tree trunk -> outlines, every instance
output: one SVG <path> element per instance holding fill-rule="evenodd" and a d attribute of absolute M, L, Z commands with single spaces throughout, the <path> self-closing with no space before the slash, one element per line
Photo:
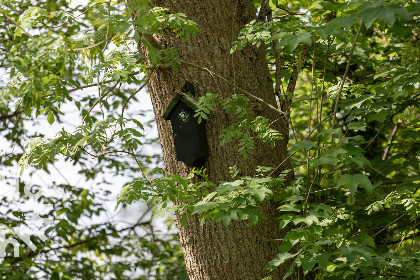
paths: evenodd
<path fill-rule="evenodd" d="M 190 63 L 210 70 L 276 107 L 272 81 L 268 69 L 264 48 L 248 47 L 237 53 L 230 55 L 230 49 L 244 25 L 256 18 L 256 11 L 251 0 L 191 0 L 187 1 L 163 0 L 155 0 L 152 5 L 167 7 L 174 13 L 181 12 L 198 24 L 200 31 L 196 39 L 190 39 L 187 43 L 171 34 L 155 37 L 163 48 L 174 47 L 178 50 L 181 59 Z M 245 222 L 234 222 L 227 228 L 219 223 L 201 226 L 196 218 L 189 221 L 186 227 L 181 226 L 178 220 L 180 239 L 184 252 L 189 279 L 261 279 L 269 275 L 278 280 L 285 272 L 286 266 L 270 273 L 263 268 L 274 256 L 284 234 L 278 229 L 277 210 L 278 205 L 272 202 L 266 202 L 263 209 L 266 219 L 260 226 L 247 227 Z M 277 166 L 287 155 L 286 148 L 288 137 L 288 129 L 282 117 L 265 104 L 252 101 L 253 111 L 258 115 L 262 115 L 275 122 L 274 126 L 283 134 L 284 138 L 273 150 L 266 144 L 257 145 L 253 154 L 246 160 L 237 153 L 237 144 L 231 143 L 220 147 L 219 136 L 234 119 L 221 110 L 217 110 L 210 115 L 206 127 L 209 149 L 209 157 L 205 166 L 210 180 L 214 182 L 230 180 L 229 167 L 235 165 L 241 170 L 240 175 L 254 175 L 256 166 Z M 178 72 L 162 67 L 153 72 L 149 85 L 153 105 L 167 173 L 186 176 L 191 168 L 176 160 L 171 123 L 162 119 L 162 115 L 172 99 L 187 81 L 194 84 L 197 96 L 205 95 L 207 92 L 218 93 L 227 98 L 238 91 L 227 83 L 211 76 L 207 71 L 180 63 Z M 289 168 L 288 162 L 284 167 Z"/>

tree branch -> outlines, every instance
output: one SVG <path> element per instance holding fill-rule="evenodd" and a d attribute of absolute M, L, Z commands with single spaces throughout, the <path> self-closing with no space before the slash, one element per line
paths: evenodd
<path fill-rule="evenodd" d="M 334 129 L 334 127 L 338 105 L 343 88 L 345 82 L 348 74 L 351 61 L 353 54 L 354 49 L 356 45 L 358 37 L 359 37 L 364 21 L 362 19 L 361 22 L 353 42 L 352 46 L 350 50 L 349 56 L 345 72 L 343 76 L 339 91 L 337 95 L 334 109 L 333 116 L 332 125 L 332 129 Z"/>
<path fill-rule="evenodd" d="M 290 115 L 291 97 L 294 93 L 298 77 L 301 67 L 299 67 L 299 63 L 300 64 L 298 60 L 305 60 L 306 57 L 310 49 L 310 46 L 305 46 L 300 57 L 297 59 L 293 67 L 293 71 L 289 80 L 288 85 L 286 92 L 287 96 L 284 97 L 281 103 L 281 110 L 286 113 L 287 117 L 288 116 Z"/>
<path fill-rule="evenodd" d="M 277 8 L 286 12 L 291 15 L 303 15 L 306 13 L 300 12 L 294 12 L 285 7 L 281 6 L 282 5 L 277 5 Z"/>
<path fill-rule="evenodd" d="M 384 152 L 383 157 L 382 155 L 382 160 L 384 160 L 386 159 L 390 149 L 391 144 L 396 134 L 399 124 L 403 123 L 401 119 L 398 119 L 397 122 L 394 127 L 388 142 L 388 144 L 385 149 Z"/>
<path fill-rule="evenodd" d="M 27 35 L 32 39 L 34 39 L 34 37 L 24 29 L 21 25 L 8 15 L 7 16 L 6 10 L 4 10 L 1 6 L 0 9 L 2 11 L 4 16 L 12 22 L 18 27 Z"/>
<path fill-rule="evenodd" d="M 13 117 L 17 116 L 22 113 L 23 113 L 24 109 L 21 107 L 19 107 L 16 111 L 10 114 L 6 115 L 0 115 L 0 121 L 3 121 Z"/>
<path fill-rule="evenodd" d="M 268 176 L 269 177 L 279 168 L 289 159 L 294 155 L 297 151 L 293 153 L 288 155 L 276 168 L 272 170 Z M 322 120 L 322 121 L 318 123 L 316 127 L 313 128 L 313 129 L 305 139 L 306 140 L 310 139 L 309 138 L 318 127 L 325 121 L 331 117 L 331 115 L 330 115 L 326 117 Z"/>
<path fill-rule="evenodd" d="M 69 93 L 74 91 L 86 88 L 93 87 L 99 85 L 96 83 L 92 84 L 90 84 L 74 88 L 68 90 Z M 116 81 L 112 79 L 108 79 L 100 83 L 100 85 L 104 85 L 104 84 L 113 82 Z M 138 71 L 128 74 L 128 76 L 134 76 L 140 73 L 140 71 Z"/>
<path fill-rule="evenodd" d="M 121 117 L 123 120 L 124 114 L 125 108 L 126 108 L 129 101 L 139 92 L 147 85 L 150 79 L 150 76 L 149 76 L 141 87 L 136 91 L 132 93 L 129 97 L 124 103 L 122 109 Z"/>
<path fill-rule="evenodd" d="M 265 105 L 272 110 L 282 115 L 286 114 L 282 111 L 276 108 L 262 99 L 252 94 L 238 86 L 221 76 L 213 72 L 207 68 L 199 66 L 183 60 L 179 59 L 180 62 L 186 65 L 194 67 L 207 72 L 212 76 L 217 78 L 225 82 L 231 86 L 237 89 L 244 94 L 249 97 L 260 102 Z"/>

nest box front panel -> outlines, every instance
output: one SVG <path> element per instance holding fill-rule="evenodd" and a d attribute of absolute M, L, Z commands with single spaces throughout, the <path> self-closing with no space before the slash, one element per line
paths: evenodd
<path fill-rule="evenodd" d="M 178 102 L 172 110 L 170 118 L 172 125 L 176 155 L 177 160 L 181 161 L 190 166 L 201 167 L 208 156 L 208 150 L 205 133 L 205 127 L 204 123 L 198 124 L 197 118 L 194 117 L 195 112 L 186 104 L 182 102 Z"/>

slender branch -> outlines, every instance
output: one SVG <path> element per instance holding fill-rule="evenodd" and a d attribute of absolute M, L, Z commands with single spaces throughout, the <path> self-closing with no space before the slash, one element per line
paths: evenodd
<path fill-rule="evenodd" d="M 106 42 L 108 40 L 103 40 L 97 43 L 96 44 L 81 48 L 69 49 L 69 51 L 79 51 L 93 48 L 102 44 Z"/>
<path fill-rule="evenodd" d="M 289 159 L 297 152 L 294 152 L 286 157 L 276 168 L 272 170 L 268 176 L 269 177 L 279 168 Z M 317 128 L 325 121 L 331 117 L 331 115 L 330 115 L 325 118 L 319 123 L 318 123 L 316 127 L 313 128 L 313 129 L 305 139 L 306 140 L 310 137 Z"/>
<path fill-rule="evenodd" d="M 85 149 L 83 149 L 83 151 L 91 156 L 96 158 L 106 155 L 117 153 L 123 153 L 132 155 L 131 154 L 131 153 L 124 150 L 115 150 L 99 153 L 101 154 L 96 154 L 96 155 L 91 153 Z"/>
<path fill-rule="evenodd" d="M 364 148 L 365 149 L 367 149 L 373 142 L 378 136 L 380 133 L 386 126 L 389 121 L 391 121 L 394 116 L 402 112 L 407 108 L 405 106 L 404 108 L 404 103 L 403 103 L 401 108 L 387 117 L 387 118 L 383 123 L 383 125 L 375 135 L 370 141 Z M 420 92 L 418 92 L 414 97 L 412 100 L 407 101 L 407 103 L 410 103 L 419 101 Z"/>
<path fill-rule="evenodd" d="M 364 148 L 365 149 L 367 149 L 373 142 L 378 136 L 383 129 L 385 128 L 386 124 L 385 122 L 384 124 L 375 135 L 370 141 Z"/>
<path fill-rule="evenodd" d="M 281 58 L 280 53 L 277 47 L 279 42 L 278 38 L 277 40 L 272 40 L 272 47 L 275 59 L 275 93 L 280 103 L 281 97 L 280 98 L 281 91 L 281 82 L 282 84 L 281 77 Z M 270 8 L 267 15 L 267 20 L 272 22 L 273 20 L 272 11 L 269 5 L 267 6 Z M 273 36 L 274 32 L 274 28 L 271 29 L 271 33 Z"/>
<path fill-rule="evenodd" d="M 403 123 L 401 119 L 398 119 L 397 122 L 394 127 L 388 142 L 388 144 L 385 149 L 382 158 L 382 160 L 384 160 L 386 159 L 390 149 L 391 144 L 396 134 L 399 124 Z"/>
<path fill-rule="evenodd" d="M 123 119 L 124 115 L 125 108 L 126 108 L 129 101 L 139 92 L 147 85 L 150 79 L 150 76 L 149 76 L 141 87 L 136 91 L 132 93 L 129 97 L 124 103 L 122 107 L 121 119 Z"/>
<path fill-rule="evenodd" d="M 379 174 L 385 177 L 387 176 L 382 172 L 371 165 L 372 164 L 367 163 L 366 165 L 368 166 L 373 170 Z"/>
<path fill-rule="evenodd" d="M 411 253 L 414 242 L 416 233 L 416 229 L 414 229 L 414 231 L 411 238 L 412 238 L 412 241 L 410 245 L 410 250 L 409 250 Z M 417 224 L 417 216 L 416 214 L 415 220 L 415 224 Z"/>
<path fill-rule="evenodd" d="M 411 230 L 415 229 L 415 228 L 417 225 L 416 221 L 413 226 L 408 230 L 406 230 L 406 231 L 400 242 L 396 251 L 398 254 L 399 252 L 399 251 L 401 247 L 402 244 L 406 238 L 408 234 Z M 414 237 L 414 232 L 413 235 Z"/>
<path fill-rule="evenodd" d="M 105 39 L 105 45 L 102 51 L 103 52 L 105 52 L 106 49 L 108 45 L 109 40 L 108 42 L 109 33 L 110 25 L 107 25 L 107 29 Z M 110 0 L 107 2 L 108 8 L 108 18 L 110 18 L 111 17 Z"/>
<path fill-rule="evenodd" d="M 353 58 L 353 54 L 357 41 L 357 40 L 361 32 L 361 30 L 363 26 L 364 21 L 362 19 L 361 22 L 353 42 L 352 46 L 350 50 L 349 57 L 347 63 L 347 64 L 344 75 L 343 76 L 339 91 L 336 98 L 334 110 L 333 115 L 332 125 L 332 129 L 334 129 L 334 127 L 338 105 L 343 88 L 345 82 L 348 74 L 351 62 L 352 56 Z"/>
<path fill-rule="evenodd" d="M 276 108 L 262 99 L 252 94 L 238 86 L 221 76 L 213 72 L 207 68 L 199 66 L 189 62 L 179 59 L 180 62 L 186 65 L 194 67 L 207 72 L 212 76 L 216 77 L 221 80 L 225 82 L 231 86 L 235 88 L 247 96 L 260 102 L 265 105 L 269 108 L 278 113 L 284 115 L 286 114 L 282 111 Z"/>
<path fill-rule="evenodd" d="M 326 51 L 324 61 L 323 75 L 322 82 L 321 97 L 320 104 L 319 121 L 321 121 L 323 107 L 323 103 L 325 87 L 325 81 L 328 56 L 330 45 L 330 40 L 328 40 L 327 50 Z M 319 142 L 318 143 L 319 145 Z"/>
<path fill-rule="evenodd" d="M 135 160 L 141 172 L 144 177 L 144 178 L 148 180 L 151 185 L 153 181 L 153 180 L 150 179 L 145 173 L 143 169 L 144 168 L 140 161 L 138 160 L 136 155 L 135 155 L 133 147 L 130 144 L 130 152 L 129 152 Z"/>
<path fill-rule="evenodd" d="M 21 25 L 8 15 L 7 16 L 6 10 L 4 10 L 1 6 L 0 9 L 2 11 L 4 16 L 12 22 L 18 27 L 27 35 L 32 39 L 34 39 L 34 37 L 24 29 Z"/>
<path fill-rule="evenodd" d="M 97 86 L 97 83 L 93 83 L 95 84 L 90 84 L 74 88 L 68 90 L 69 93 L 74 91 L 91 87 Z M 112 79 L 108 79 L 100 83 L 100 85 L 104 85 L 104 84 L 113 82 L 116 81 Z M 128 74 L 128 76 L 132 76 L 136 75 L 140 73 L 141 72 L 138 71 Z"/>
<path fill-rule="evenodd" d="M 315 49 L 316 45 L 314 40 L 313 45 L 312 63 L 311 80 L 311 89 L 309 103 L 309 113 L 308 128 L 308 132 L 312 131 L 311 130 L 312 116 L 312 104 L 314 88 L 315 64 Z M 305 200 L 303 216 L 306 217 L 308 200 L 309 200 L 309 196 L 312 189 L 314 183 L 317 177 L 318 173 L 315 169 L 314 171 L 314 175 L 312 179 L 311 183 L 307 191 Z M 307 154 L 308 154 L 307 161 L 307 181 L 309 181 L 309 178 L 311 174 L 310 164 L 311 156 L 311 151 L 309 150 Z M 308 136 L 308 140 L 310 140 L 310 136 Z M 316 150 L 314 154 L 315 156 L 316 152 Z"/>
<path fill-rule="evenodd" d="M 97 81 L 98 93 L 98 97 L 101 101 L 102 100 L 101 95 L 101 88 L 99 78 L 99 73 L 97 76 Z M 99 100 L 99 104 L 101 111 L 103 119 L 105 119 L 105 116 L 104 111 L 102 106 L 102 102 L 100 101 Z"/>
<path fill-rule="evenodd" d="M 292 119 L 289 114 L 289 118 L 288 123 L 292 129 L 293 133 L 295 136 L 295 140 L 298 141 L 299 141 L 297 137 L 301 137 L 299 138 L 303 139 L 305 138 L 303 134 L 298 130 L 297 130 L 293 124 Z"/>
<path fill-rule="evenodd" d="M 91 156 L 97 158 L 104 155 L 116 154 L 121 153 L 128 154 L 132 156 L 136 162 L 141 172 L 145 179 L 146 179 L 151 183 L 153 182 L 145 173 L 143 170 L 144 167 L 143 166 L 139 160 L 138 161 L 137 156 L 134 152 L 134 150 L 131 145 L 130 148 L 129 146 L 130 151 L 120 150 L 114 150 L 101 153 L 96 155 L 89 152 L 85 149 L 83 149 L 84 151 L 85 152 Z"/>
<path fill-rule="evenodd" d="M 376 236 L 385 230 L 390 226 L 396 222 L 400 219 L 407 215 L 409 213 L 408 211 L 406 212 L 388 224 L 381 229 L 381 230 L 371 236 L 374 237 Z"/>
<path fill-rule="evenodd" d="M 300 65 L 300 61 L 304 61 L 310 49 L 310 47 L 309 46 L 305 46 L 300 57 L 296 60 L 293 67 L 293 71 L 290 77 L 287 88 L 286 92 L 287 92 L 285 97 L 282 101 L 281 107 L 282 111 L 286 113 L 288 115 L 290 114 L 291 100 L 292 100 L 291 96 L 292 96 L 295 90 L 296 85 L 299 73 L 301 69 Z"/>
<path fill-rule="evenodd" d="M 291 15 L 304 15 L 307 13 L 301 12 L 294 12 L 285 7 L 281 6 L 282 5 L 277 5 L 277 8 L 286 12 Z"/>
<path fill-rule="evenodd" d="M 84 117 L 82 121 L 82 126 L 86 118 L 92 111 L 97 104 L 101 102 L 103 98 L 107 96 L 111 91 L 115 89 L 115 88 L 120 82 L 121 81 L 117 81 L 108 91 L 98 98 L 96 102 L 92 105 L 85 117 Z"/>
<path fill-rule="evenodd" d="M 311 89 L 309 103 L 309 116 L 308 131 L 311 131 L 312 113 L 312 103 L 314 87 L 315 65 L 315 40 L 313 43 L 312 66 L 312 70 L 311 85 Z"/>
<path fill-rule="evenodd" d="M 303 216 L 306 217 L 308 201 L 309 200 L 309 196 L 311 193 L 312 188 L 315 181 L 318 173 L 315 173 L 311 182 L 310 186 L 307 191 L 304 205 L 304 209 Z"/>
<path fill-rule="evenodd" d="M 17 116 L 22 113 L 23 113 L 24 110 L 23 107 L 19 107 L 16 111 L 10 114 L 6 115 L 0 115 L 0 121 L 3 121 L 13 117 Z"/>

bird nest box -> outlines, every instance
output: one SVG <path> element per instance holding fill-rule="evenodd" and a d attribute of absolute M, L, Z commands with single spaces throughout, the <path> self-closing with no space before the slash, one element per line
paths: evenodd
<path fill-rule="evenodd" d="M 196 167 L 200 168 L 204 166 L 205 162 L 208 157 L 208 148 L 205 125 L 205 119 L 198 123 L 198 119 L 194 117 L 196 108 L 198 108 L 196 99 L 192 95 L 185 93 L 178 93 L 173 99 L 163 114 L 163 119 L 171 121 L 176 155 L 176 159 L 183 162 L 190 167 Z"/>

